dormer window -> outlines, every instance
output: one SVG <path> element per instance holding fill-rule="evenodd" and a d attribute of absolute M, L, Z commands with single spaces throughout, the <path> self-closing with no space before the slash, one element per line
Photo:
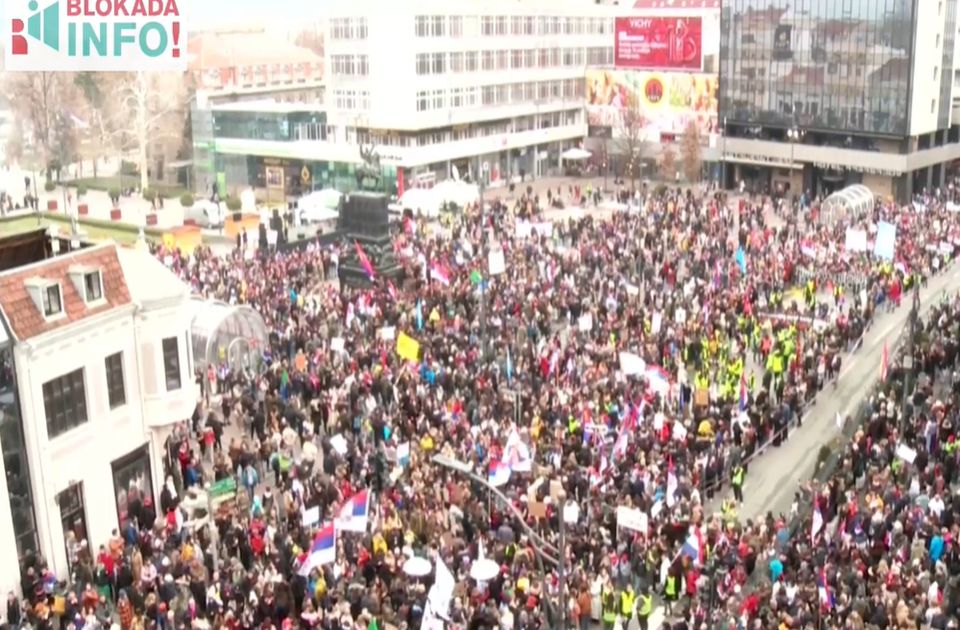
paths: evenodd
<path fill-rule="evenodd" d="M 44 278 L 32 278 L 25 282 L 27 291 L 36 308 L 42 313 L 45 319 L 49 320 L 56 319 L 65 315 L 62 288 L 58 281 Z"/>
<path fill-rule="evenodd" d="M 84 302 L 88 307 L 98 305 L 104 300 L 102 277 L 101 269 L 87 266 L 75 266 L 68 269 L 68 274 L 78 294 L 83 298 Z"/>
<path fill-rule="evenodd" d="M 99 270 L 90 272 L 84 274 L 85 300 L 88 304 L 103 299 L 102 282 L 101 272 Z"/>
<path fill-rule="evenodd" d="M 42 288 L 42 296 L 44 316 L 50 318 L 59 315 L 63 312 L 63 308 L 61 292 L 59 284 L 52 284 Z"/>

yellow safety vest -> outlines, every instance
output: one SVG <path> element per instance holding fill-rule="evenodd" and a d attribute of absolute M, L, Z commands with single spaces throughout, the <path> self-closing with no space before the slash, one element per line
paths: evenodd
<path fill-rule="evenodd" d="M 627 591 L 621 592 L 621 615 L 628 616 L 632 615 L 633 608 L 635 597 L 635 595 Z"/>
<path fill-rule="evenodd" d="M 648 617 L 652 614 L 653 602 L 652 596 L 648 595 L 640 595 L 640 607 L 638 611 L 638 616 L 644 618 Z"/>
<path fill-rule="evenodd" d="M 741 486 L 743 483 L 744 474 L 744 470 L 742 466 L 737 466 L 733 472 L 732 479 L 731 483 L 735 486 Z"/>

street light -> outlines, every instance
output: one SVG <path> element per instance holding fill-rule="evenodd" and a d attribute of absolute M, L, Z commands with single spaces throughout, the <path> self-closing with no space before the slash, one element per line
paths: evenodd
<path fill-rule="evenodd" d="M 913 289 L 913 301 L 910 314 L 910 325 L 907 351 L 902 361 L 902 365 L 904 372 L 904 382 L 902 398 L 901 431 L 901 435 L 905 431 L 908 420 L 907 416 L 910 387 L 910 382 L 914 367 L 915 361 L 915 341 L 918 331 L 918 325 L 920 301 L 919 296 L 919 281 L 915 281 Z"/>
<path fill-rule="evenodd" d="M 439 454 L 431 457 L 433 464 L 461 473 L 472 481 L 481 485 L 494 497 L 502 503 L 521 526 L 526 534 L 534 543 L 533 548 L 535 552 L 539 570 L 543 576 L 547 575 L 544 564 L 545 559 L 559 566 L 562 561 L 562 549 L 558 556 L 560 560 L 555 559 L 546 553 L 545 548 L 556 552 L 556 550 L 528 525 L 520 512 L 499 489 L 490 484 L 488 480 L 474 471 L 472 466 L 462 461 Z M 547 609 L 548 621 L 552 623 L 553 617 L 551 609 L 550 598 L 545 597 L 543 601 Z"/>
<path fill-rule="evenodd" d="M 565 523 L 567 516 L 566 512 L 567 502 L 567 495 L 565 490 L 561 487 L 557 495 L 559 523 L 558 583 L 558 594 L 561 628 L 563 630 L 567 629 L 566 618 L 565 581 L 566 583 L 565 566 Z"/>

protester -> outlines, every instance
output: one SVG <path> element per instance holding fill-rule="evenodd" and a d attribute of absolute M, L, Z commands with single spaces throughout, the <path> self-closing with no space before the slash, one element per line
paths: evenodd
<path fill-rule="evenodd" d="M 157 518 L 142 516 L 135 541 L 118 536 L 100 558 L 79 549 L 76 571 L 106 588 L 95 609 L 116 605 L 121 625 L 168 628 L 208 624 L 212 627 L 419 628 L 446 618 L 447 627 L 560 628 L 559 600 L 569 625 L 648 623 L 656 595 L 695 626 L 717 616 L 722 604 L 740 604 L 752 622 L 771 618 L 743 588 L 779 532 L 774 518 L 742 523 L 736 513 L 750 478 L 749 463 L 766 445 L 778 446 L 820 390 L 839 374 L 843 354 L 855 347 L 876 311 L 946 265 L 959 224 L 940 199 L 928 199 L 923 213 L 881 202 L 869 217 L 845 217 L 821 227 L 800 211 L 780 219 L 763 203 L 736 206 L 694 191 L 661 190 L 622 196 L 642 203 L 628 211 L 548 211 L 533 194 L 468 210 L 440 224 L 407 217 L 393 241 L 403 275 L 394 281 L 375 275 L 366 290 L 335 285 L 338 262 L 360 244 L 247 253 L 242 246 L 224 258 L 200 247 L 191 256 L 161 248 L 156 254 L 201 296 L 254 307 L 270 333 L 261 366 L 205 365 L 197 374 L 205 393 L 194 416 L 171 436 L 170 464 Z M 882 220 L 901 227 L 892 261 L 845 248 L 848 229 L 874 233 Z M 196 491 L 224 478 L 237 481 L 236 497 L 210 516 Z M 505 494 L 505 503 L 458 470 L 432 461 L 438 454 L 467 465 Z M 556 192 L 577 206 L 600 203 L 599 190 Z M 577 508 L 561 544 L 562 494 Z M 499 572 L 479 581 L 470 577 L 492 561 Z M 623 510 L 643 515 L 642 523 L 617 524 Z M 796 576 L 789 553 L 777 579 Z M 726 564 L 722 579 L 705 570 L 720 558 Z M 413 571 L 416 557 L 433 566 L 425 577 Z M 719 515 L 706 512 L 713 496 L 723 500 Z M 564 559 L 563 595 L 557 557 Z"/>

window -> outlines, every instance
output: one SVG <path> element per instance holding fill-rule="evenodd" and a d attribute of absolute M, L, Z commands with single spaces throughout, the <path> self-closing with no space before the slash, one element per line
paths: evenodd
<path fill-rule="evenodd" d="M 427 37 L 429 32 L 429 27 L 428 18 L 425 16 L 416 16 L 415 21 L 415 31 L 417 37 Z"/>
<path fill-rule="evenodd" d="M 509 51 L 505 50 L 497 50 L 496 53 L 496 70 L 508 70 L 510 67 Z"/>
<path fill-rule="evenodd" d="M 535 33 L 534 20 L 533 16 L 527 16 L 523 18 L 524 20 L 524 35 L 532 35 Z"/>
<path fill-rule="evenodd" d="M 87 303 L 95 302 L 103 298 L 102 287 L 102 280 L 100 271 L 95 271 L 84 274 L 84 298 Z"/>
<path fill-rule="evenodd" d="M 419 75 L 424 75 L 429 74 L 430 70 L 430 55 L 427 53 L 420 53 L 416 55 L 416 73 Z"/>
<path fill-rule="evenodd" d="M 431 25 L 431 36 L 436 37 L 443 37 L 445 34 L 445 28 L 446 24 L 444 16 L 436 16 L 432 16 Z"/>
<path fill-rule="evenodd" d="M 507 21 L 506 16 L 497 16 L 495 22 L 495 31 L 497 36 L 503 36 L 508 34 Z"/>
<path fill-rule="evenodd" d="M 482 51 L 482 69 L 485 71 L 494 71 L 494 52 L 489 50 Z"/>
<path fill-rule="evenodd" d="M 523 66 L 523 51 L 516 49 L 511 51 L 511 67 L 515 69 L 522 68 Z"/>
<path fill-rule="evenodd" d="M 462 107 L 463 101 L 462 88 L 450 88 L 450 108 L 457 108 Z"/>
<path fill-rule="evenodd" d="M 445 93 L 444 90 L 433 90 L 431 96 L 431 103 L 432 109 L 437 110 L 444 108 L 444 97 Z"/>
<path fill-rule="evenodd" d="M 432 74 L 443 74 L 445 71 L 445 53 L 433 53 L 432 58 Z"/>
<path fill-rule="evenodd" d="M 43 309 L 45 317 L 50 317 L 58 315 L 62 313 L 61 289 L 59 284 L 55 284 L 43 288 L 42 293 L 43 305 Z"/>
<path fill-rule="evenodd" d="M 463 16 L 450 16 L 448 19 L 448 35 L 451 37 L 462 37 L 463 33 Z"/>
<path fill-rule="evenodd" d="M 469 51 L 465 53 L 465 72 L 476 72 L 478 69 L 478 55 L 477 51 Z"/>
<path fill-rule="evenodd" d="M 181 385 L 181 376 L 178 339 L 175 337 L 164 338 L 162 343 L 164 367 L 166 386 L 167 391 L 172 391 L 180 389 Z"/>
<path fill-rule="evenodd" d="M 359 40 L 363 40 L 367 39 L 368 35 L 368 23 L 366 17 L 358 18 L 357 23 L 356 29 L 355 38 Z"/>
<path fill-rule="evenodd" d="M 114 409 L 125 404 L 125 394 L 123 364 L 122 352 L 118 352 L 105 358 L 105 367 L 107 382 L 108 398 L 110 409 Z"/>
<path fill-rule="evenodd" d="M 494 22 L 492 16 L 482 16 L 481 21 L 481 34 L 485 36 L 490 36 L 494 34 Z"/>
<path fill-rule="evenodd" d="M 482 86 L 482 105 L 493 105 L 495 99 L 496 93 L 495 86 Z"/>
<path fill-rule="evenodd" d="M 426 91 L 418 91 L 417 94 L 417 102 L 416 100 L 417 108 L 416 106 L 417 111 L 426 111 L 428 108 L 428 99 Z"/>
<path fill-rule="evenodd" d="M 87 408 L 85 395 L 84 372 L 81 368 L 47 382 L 43 384 L 42 388 L 46 418 L 48 439 L 52 439 L 87 422 Z"/>
<path fill-rule="evenodd" d="M 464 52 L 451 52 L 449 55 L 449 70 L 456 73 L 463 72 L 464 68 Z"/>
<path fill-rule="evenodd" d="M 511 16 L 510 21 L 510 35 L 522 35 L 523 24 L 521 16 Z"/>

